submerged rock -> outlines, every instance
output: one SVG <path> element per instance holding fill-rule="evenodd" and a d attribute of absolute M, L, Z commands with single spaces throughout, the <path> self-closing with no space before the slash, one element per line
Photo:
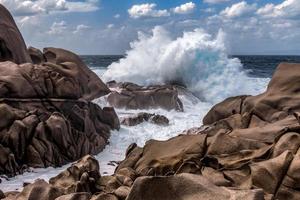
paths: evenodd
<path fill-rule="evenodd" d="M 127 83 L 129 82 L 121 83 L 117 83 L 113 81 L 106 84 L 110 88 L 112 92 L 108 95 L 107 100 L 111 106 L 118 108 L 133 109 L 153 109 L 160 108 L 168 110 L 172 110 L 183 111 L 183 105 L 181 101 L 178 97 L 178 93 L 175 87 L 170 85 L 161 85 L 151 86 L 145 87 L 137 85 L 133 83 Z"/>
<path fill-rule="evenodd" d="M 147 113 L 141 112 L 143 113 L 139 113 L 133 116 L 125 117 L 121 119 L 121 124 L 129 126 L 135 126 L 139 124 L 144 122 L 148 122 L 159 125 L 163 125 L 165 126 L 169 124 L 169 119 L 162 115 L 159 115 Z"/>

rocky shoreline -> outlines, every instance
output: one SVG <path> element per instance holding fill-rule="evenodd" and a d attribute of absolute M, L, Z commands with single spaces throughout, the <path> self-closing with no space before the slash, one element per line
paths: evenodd
<path fill-rule="evenodd" d="M 177 136 L 166 141 L 149 140 L 143 148 L 134 143 L 128 147 L 125 159 L 119 163 L 113 175 L 101 176 L 98 162 L 92 155 L 100 153 L 108 142 L 111 130 L 120 129 L 120 121 L 114 108 L 145 109 L 160 107 L 169 110 L 184 111 L 175 86 L 153 86 L 145 87 L 130 83 L 117 83 L 113 81 L 105 84 L 73 53 L 63 49 L 47 48 L 42 52 L 34 48 L 27 49 L 23 39 L 9 12 L 0 5 L 0 125 L 0 175 L 14 176 L 23 172 L 29 167 L 57 167 L 78 160 L 67 169 L 48 181 L 39 179 L 32 183 L 25 183 L 23 191 L 0 192 L 0 199 L 13 200 L 158 200 L 229 200 L 236 199 L 251 200 L 300 199 L 299 183 L 300 141 L 300 108 L 299 100 L 300 64 L 283 63 L 279 65 L 265 92 L 256 96 L 239 96 L 229 98 L 214 106 L 203 119 L 203 125 L 183 132 Z M 164 116 L 146 113 L 121 119 L 121 123 L 130 126 L 147 121 L 167 126 L 169 122 Z M 113 107 L 101 107 L 90 101 L 103 96 Z"/>

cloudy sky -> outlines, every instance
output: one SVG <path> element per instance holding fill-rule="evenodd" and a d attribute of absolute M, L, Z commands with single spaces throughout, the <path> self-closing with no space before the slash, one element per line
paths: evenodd
<path fill-rule="evenodd" d="M 191 0 L 74 0 L 0 0 L 13 14 L 28 45 L 40 48 L 48 46 L 61 47 L 72 50 L 80 54 L 123 54 L 129 47 L 129 43 L 137 38 L 137 31 L 149 32 L 156 26 L 162 26 L 171 31 L 174 37 L 181 35 L 184 31 L 190 31 L 196 28 L 202 28 L 214 35 L 221 29 L 226 33 L 226 44 L 231 54 L 289 54 L 300 55 L 300 0 Z"/>

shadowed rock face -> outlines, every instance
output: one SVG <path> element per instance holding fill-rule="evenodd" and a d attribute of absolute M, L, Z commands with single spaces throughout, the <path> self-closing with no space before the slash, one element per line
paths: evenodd
<path fill-rule="evenodd" d="M 110 130 L 119 128 L 119 124 L 114 120 L 118 117 L 113 110 L 102 109 L 97 105 L 78 100 L 52 99 L 6 99 L 1 101 L 0 106 L 1 123 L 0 128 L 0 158 L 0 173 L 10 176 L 23 172 L 22 170 L 28 167 L 38 167 L 42 168 L 51 166 L 54 167 L 63 165 L 78 159 L 87 154 L 97 154 L 102 151 L 106 144 L 110 135 Z"/>
<path fill-rule="evenodd" d="M 22 36 L 15 23 L 11 15 L 7 9 L 3 6 L 0 3 L 0 62 L 5 61 L 12 61 L 18 64 L 24 63 L 31 62 L 31 60 L 29 54 L 27 53 L 27 49 L 24 41 Z"/>

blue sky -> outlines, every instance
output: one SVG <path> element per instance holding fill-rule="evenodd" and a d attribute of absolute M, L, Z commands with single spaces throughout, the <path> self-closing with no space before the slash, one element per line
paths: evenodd
<path fill-rule="evenodd" d="M 156 26 L 163 26 L 171 32 L 174 37 L 179 36 L 186 31 L 190 31 L 196 28 L 202 28 L 214 36 L 221 28 L 226 34 L 226 45 L 230 54 L 300 54 L 300 0 L 195 0 L 81 0 L 0 0 L 13 14 L 28 45 L 40 48 L 48 46 L 60 47 L 72 50 L 80 54 L 123 54 L 129 47 L 130 42 L 136 39 L 138 31 L 149 32 Z"/>

